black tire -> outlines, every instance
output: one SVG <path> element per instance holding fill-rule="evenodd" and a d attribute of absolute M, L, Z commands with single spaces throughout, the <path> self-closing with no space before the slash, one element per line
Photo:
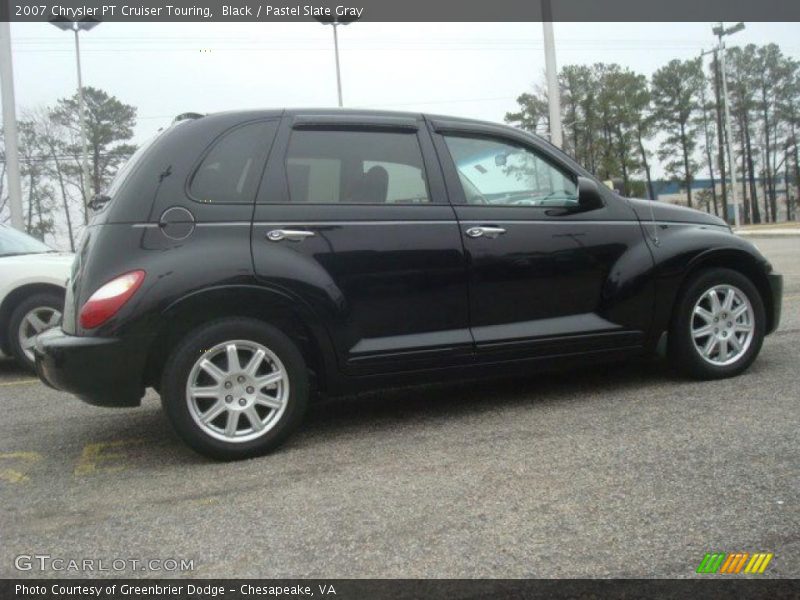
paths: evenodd
<path fill-rule="evenodd" d="M 675 305 L 668 337 L 668 355 L 671 362 L 684 374 L 694 378 L 706 380 L 726 378 L 738 375 L 747 369 L 759 354 L 765 333 L 766 321 L 763 301 L 755 285 L 744 275 L 734 270 L 723 268 L 711 268 L 695 274 L 686 284 Z M 729 285 L 738 288 L 747 298 L 752 306 L 754 326 L 753 336 L 748 348 L 732 364 L 722 365 L 713 364 L 702 357 L 700 352 L 695 346 L 691 332 L 694 308 L 699 299 L 709 290 L 718 285 Z"/>
<path fill-rule="evenodd" d="M 36 293 L 21 301 L 12 312 L 8 323 L 7 338 L 11 351 L 18 363 L 29 370 L 34 371 L 34 362 L 26 354 L 20 340 L 19 331 L 20 325 L 27 314 L 31 311 L 39 308 L 56 310 L 60 313 L 63 312 L 64 302 L 63 294 L 58 294 L 54 292 L 42 292 Z"/>
<path fill-rule="evenodd" d="M 296 345 L 281 331 L 273 326 L 258 320 L 245 318 L 227 318 L 198 327 L 177 344 L 166 361 L 161 380 L 161 392 L 162 404 L 172 425 L 178 434 L 189 446 L 202 455 L 219 460 L 236 460 L 262 455 L 280 446 L 299 425 L 307 407 L 309 394 L 309 374 L 304 360 Z M 288 376 L 289 390 L 285 409 L 266 432 L 255 439 L 237 442 L 220 440 L 203 430 L 192 415 L 186 395 L 186 387 L 194 365 L 206 350 L 231 340 L 243 340 L 262 345 L 271 351 L 283 364 Z"/>

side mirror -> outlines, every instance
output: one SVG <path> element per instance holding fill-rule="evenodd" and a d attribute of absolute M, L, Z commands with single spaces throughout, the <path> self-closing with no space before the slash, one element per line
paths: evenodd
<path fill-rule="evenodd" d="M 577 179 L 578 195 L 578 201 L 579 205 L 582 210 L 593 210 L 604 206 L 603 200 L 597 185 L 593 180 L 579 176 Z"/>

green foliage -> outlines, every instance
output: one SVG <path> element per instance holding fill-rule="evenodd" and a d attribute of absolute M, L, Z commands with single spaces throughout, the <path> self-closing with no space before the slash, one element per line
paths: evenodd
<path fill-rule="evenodd" d="M 547 98 L 541 93 L 523 93 L 516 99 L 520 106 L 520 110 L 513 113 L 507 113 L 505 117 L 506 122 L 510 123 L 522 129 L 536 133 L 540 131 L 542 128 L 549 129 L 549 115 Z"/>
<path fill-rule="evenodd" d="M 622 179 L 627 194 L 651 197 L 651 147 L 658 143 L 655 155 L 667 176 L 680 183 L 687 196 L 688 204 L 692 204 L 691 182 L 701 176 L 717 178 L 724 163 L 726 176 L 730 178 L 731 168 L 725 155 L 720 159 L 718 123 L 723 122 L 722 107 L 715 100 L 713 65 L 706 74 L 701 57 L 693 60 L 673 60 L 656 71 L 649 82 L 646 77 L 615 64 L 567 65 L 562 68 L 559 77 L 564 138 L 563 149 L 602 180 Z M 784 55 L 775 44 L 727 48 L 727 74 L 733 129 L 734 163 L 740 196 L 744 186 L 745 221 L 760 222 L 762 213 L 774 220 L 779 218 L 779 201 L 783 200 L 792 219 L 800 199 L 800 153 L 797 147 L 800 136 L 800 62 Z M 519 96 L 520 110 L 506 115 L 507 122 L 532 132 L 543 133 L 549 130 L 547 96 L 540 90 Z M 707 204 L 705 194 L 700 206 Z M 709 191 L 714 202 L 716 193 Z M 644 185 L 644 191 L 633 179 Z M 788 181 L 789 191 L 783 191 Z"/>
<path fill-rule="evenodd" d="M 695 116 L 700 107 L 699 92 L 706 84 L 700 59 L 686 61 L 674 60 L 654 73 L 652 80 L 652 94 L 655 120 L 666 137 L 659 146 L 658 157 L 663 162 L 666 173 L 683 184 L 687 188 L 688 205 L 692 207 L 692 197 L 691 184 L 698 166 L 694 156 L 697 145 L 698 132 Z"/>
<path fill-rule="evenodd" d="M 74 249 L 76 234 L 73 211 L 81 213 L 85 224 L 88 220 L 88 211 L 83 201 L 86 188 L 81 167 L 82 149 L 77 95 L 57 101 L 54 107 L 23 112 L 23 118 L 18 123 L 23 212 L 27 231 L 39 239 L 56 238 L 55 245 Z M 137 110 L 99 89 L 88 87 L 83 89 L 86 102 L 88 159 L 92 190 L 103 190 L 121 165 L 137 148 L 129 142 L 133 135 Z M 1 178 L 5 171 L 4 148 L 0 145 L 0 220 L 5 221 L 9 219 L 8 197 Z"/>
<path fill-rule="evenodd" d="M 137 109 L 124 103 L 103 91 L 92 87 L 84 87 L 84 94 L 87 131 L 87 140 L 90 162 L 91 190 L 95 192 L 104 190 L 121 164 L 135 151 L 136 147 L 128 142 L 133 136 Z M 70 133 L 69 138 L 63 140 L 62 151 L 78 159 L 64 168 L 70 177 L 80 179 L 81 175 L 79 158 L 82 154 L 78 102 L 77 94 L 71 97 L 60 99 L 51 113 L 52 120 Z"/>
<path fill-rule="evenodd" d="M 54 232 L 53 209 L 55 194 L 52 186 L 46 176 L 46 166 L 41 157 L 45 151 L 41 136 L 41 131 L 34 120 L 23 120 L 18 123 L 20 163 L 20 175 L 22 184 L 25 228 L 27 232 L 40 240 L 44 240 L 46 235 Z"/>
<path fill-rule="evenodd" d="M 603 179 L 620 178 L 630 194 L 630 175 L 642 171 L 643 161 L 638 142 L 640 136 L 647 137 L 651 124 L 647 112 L 649 93 L 646 78 L 616 64 L 597 63 L 591 66 L 569 65 L 563 68 L 559 76 L 563 114 L 564 149 L 590 170 Z M 518 99 L 520 111 L 506 115 L 506 122 L 536 133 L 548 128 L 548 103 L 544 93 L 522 94 Z"/>

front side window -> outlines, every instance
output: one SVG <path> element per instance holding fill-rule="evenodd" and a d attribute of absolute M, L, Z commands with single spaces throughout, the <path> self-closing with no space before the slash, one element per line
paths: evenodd
<path fill-rule="evenodd" d="M 290 202 L 295 203 L 398 204 L 430 203 L 423 165 L 423 160 L 416 135 L 408 133 L 328 130 L 296 130 L 291 135 L 285 166 L 289 184 Z"/>
<path fill-rule="evenodd" d="M 207 154 L 193 175 L 189 188 L 192 198 L 204 203 L 252 203 L 267 151 L 276 131 L 277 122 L 254 122 L 235 128 L 221 137 Z"/>
<path fill-rule="evenodd" d="M 563 207 L 578 206 L 577 180 L 527 148 L 492 139 L 452 136 L 444 136 L 456 168 L 468 204 L 484 204 L 502 206 Z"/>

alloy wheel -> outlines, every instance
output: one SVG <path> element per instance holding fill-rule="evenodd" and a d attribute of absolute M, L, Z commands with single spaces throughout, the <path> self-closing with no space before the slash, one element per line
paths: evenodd
<path fill-rule="evenodd" d="M 286 369 L 276 354 L 266 347 L 256 342 L 244 340 L 233 340 L 218 344 L 203 352 L 193 365 L 188 378 L 185 392 L 190 414 L 195 422 L 203 432 L 216 439 L 227 442 L 240 443 L 250 441 L 263 436 L 275 426 L 285 411 L 289 396 L 289 381 Z"/>
<path fill-rule="evenodd" d="M 696 350 L 705 361 L 716 366 L 726 366 L 734 363 L 745 354 L 753 341 L 755 330 L 754 310 L 747 296 L 737 287 L 726 284 L 714 286 L 703 293 L 695 304 L 690 322 L 690 332 Z"/>

